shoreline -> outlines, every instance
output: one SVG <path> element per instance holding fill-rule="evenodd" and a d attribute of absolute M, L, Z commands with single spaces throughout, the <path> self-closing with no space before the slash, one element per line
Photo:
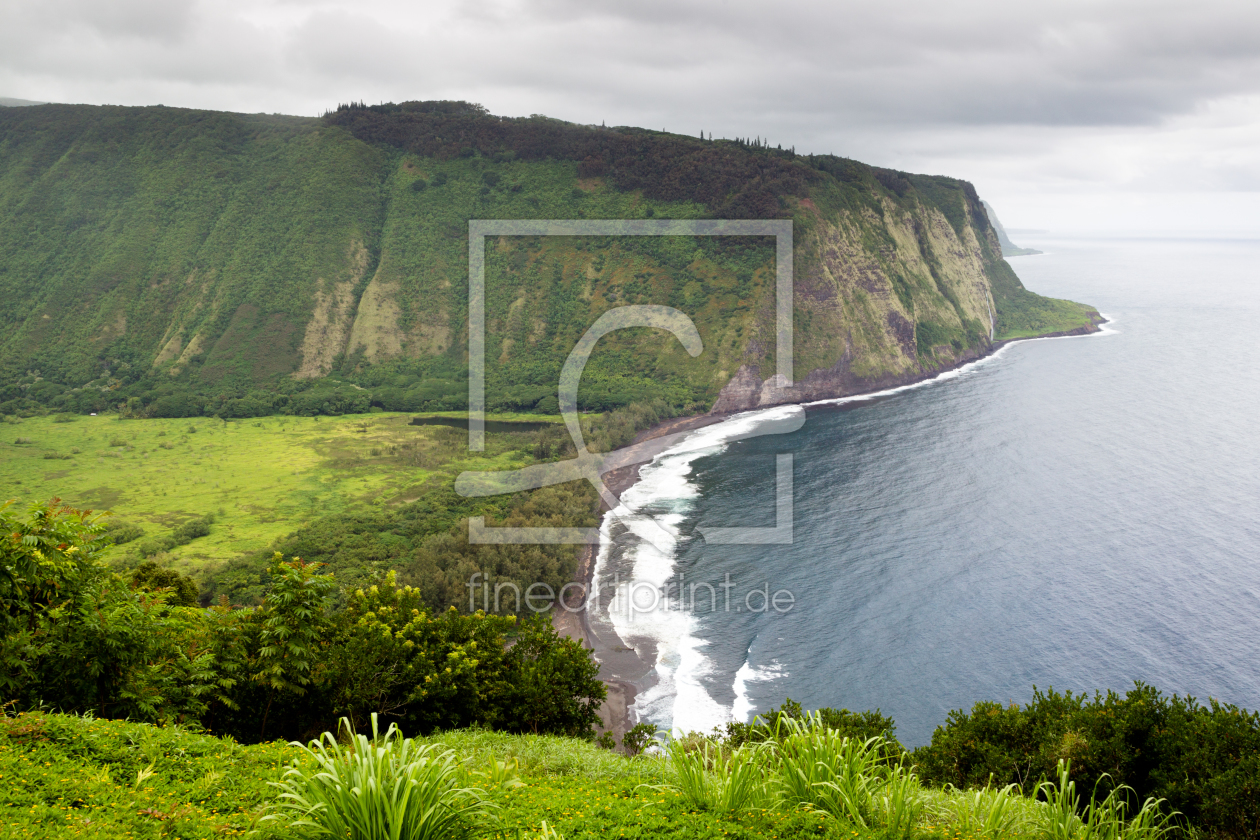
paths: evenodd
<path fill-rule="evenodd" d="M 600 709 L 601 731 L 612 732 L 617 742 L 638 722 L 632 708 L 638 693 L 648 687 L 655 668 L 655 651 L 638 651 L 627 646 L 610 625 L 593 627 L 588 610 L 581 601 L 556 609 L 552 615 L 553 626 L 560 635 L 577 639 L 592 652 L 600 666 L 600 678 L 607 688 L 608 697 Z M 789 404 L 805 406 L 876 395 L 885 391 L 928 382 L 946 374 L 995 355 L 1007 346 L 1018 342 L 1057 338 L 1080 337 L 1097 334 L 1110 319 L 1099 313 L 1099 318 L 1086 327 L 1034 336 L 1020 337 L 991 342 L 984 352 L 966 356 L 950 365 L 921 375 L 869 383 L 869 387 L 847 393 Z M 671 418 L 639 432 L 631 445 L 672 434 L 689 432 L 722 422 L 746 411 L 742 410 Z M 610 470 L 603 477 L 605 485 L 616 499 L 638 482 L 641 463 Z M 574 576 L 574 582 L 581 584 L 582 598 L 591 590 L 597 554 L 603 543 L 584 546 Z M 610 508 L 601 501 L 600 513 L 605 516 Z M 775 407 L 768 405 L 746 410 Z"/>
<path fill-rule="evenodd" d="M 596 560 L 601 544 L 588 544 L 581 549 L 573 581 L 580 584 L 582 595 L 569 605 L 556 608 L 552 614 L 552 624 L 559 635 L 578 640 L 585 648 L 593 651 L 600 668 L 600 680 L 606 685 L 607 697 L 600 709 L 599 732 L 611 732 L 619 746 L 623 736 L 638 722 L 632 708 L 638 694 L 649 687 L 656 660 L 655 650 L 640 651 L 625 644 L 610 624 L 601 621 L 594 627 L 584 601 L 593 584 Z M 732 414 L 703 414 L 666 420 L 638 433 L 633 440 L 633 444 L 675 433 L 688 432 L 721 422 Z M 633 464 L 610 471 L 602 476 L 611 493 L 620 500 L 622 493 L 638 482 L 641 464 Z M 601 500 L 600 507 L 601 517 L 611 509 Z"/>

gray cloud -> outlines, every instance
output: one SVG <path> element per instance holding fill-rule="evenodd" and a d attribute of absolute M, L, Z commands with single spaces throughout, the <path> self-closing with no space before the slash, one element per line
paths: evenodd
<path fill-rule="evenodd" d="M 893 167 L 954 173 L 1011 194 L 1116 189 L 1254 190 L 1259 183 L 1260 16 L 1253 3 L 1096 0 L 1027 4 L 987 2 L 763 2 L 708 0 L 696 2 L 573 0 L 403 3 L 336 0 L 57 0 L 39 4 L 0 0 L 0 95 L 55 101 L 174 104 L 222 109 L 316 114 L 340 101 L 464 97 L 507 115 L 544 113 L 576 121 L 643 125 L 690 133 L 767 137 L 803 151 L 834 152 Z"/>

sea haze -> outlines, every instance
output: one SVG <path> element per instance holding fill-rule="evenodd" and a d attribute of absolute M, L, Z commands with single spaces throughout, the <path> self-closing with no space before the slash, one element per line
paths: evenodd
<path fill-rule="evenodd" d="M 702 730 L 794 698 L 808 707 L 878 708 L 895 719 L 904 744 L 925 744 L 950 711 L 983 700 L 1026 702 L 1038 688 L 1124 691 L 1137 679 L 1167 690 L 1260 708 L 1260 252 L 1260 240 L 1073 238 L 1025 236 L 1021 244 L 1047 252 L 1011 261 L 1030 290 L 1093 304 L 1114 321 L 1103 335 L 1016 343 L 959 373 L 872 400 L 809 407 L 806 425 L 797 433 L 726 442 L 715 428 L 708 453 L 664 457 L 648 467 L 630 502 L 640 512 L 665 514 L 675 542 L 650 546 L 606 522 L 599 574 L 606 587 L 613 573 L 666 584 L 731 581 L 729 612 L 720 586 L 714 611 L 702 587 L 697 612 L 612 617 L 627 644 L 645 641 L 659 653 L 654 684 L 638 696 L 639 715 L 663 727 Z M 695 526 L 773 525 L 775 453 L 794 452 L 795 542 L 782 546 L 708 546 Z M 787 613 L 748 612 L 748 591 L 791 590 L 796 602 Z"/>

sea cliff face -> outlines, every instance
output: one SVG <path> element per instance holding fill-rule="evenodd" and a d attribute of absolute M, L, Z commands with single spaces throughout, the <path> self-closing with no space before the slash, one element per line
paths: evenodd
<path fill-rule="evenodd" d="M 842 209 L 831 219 L 823 218 L 812 200 L 803 201 L 809 222 L 801 239 L 796 284 L 797 323 L 805 322 L 809 329 L 797 332 L 796 380 L 792 384 L 754 364 L 743 364 L 715 399 L 712 413 L 727 413 L 772 405 L 841 397 L 910 383 L 978 358 L 993 349 L 1002 302 L 995 298 L 995 286 L 1026 292 L 1003 261 L 996 234 L 968 185 L 960 193 L 966 210 L 952 222 L 941 210 L 925 201 L 900 202 L 884 197 L 876 208 Z M 1081 307 L 1081 321 L 1068 329 L 1089 332 L 1098 328 L 1087 307 Z"/>
<path fill-rule="evenodd" d="M 711 141 L 632 129 L 594 128 L 538 118 L 508 121 L 462 103 L 411 103 L 337 112 L 321 120 L 156 108 L 36 106 L 0 113 L 0 412 L 32 403 L 92 411 L 122 403 L 139 416 L 326 411 L 460 409 L 467 405 L 469 219 L 791 218 L 794 223 L 794 383 L 775 381 L 774 242 L 701 241 L 685 238 L 500 237 L 486 244 L 488 407 L 552 412 L 559 365 L 585 329 L 606 310 L 630 303 L 669 304 L 693 318 L 707 350 L 696 359 L 650 330 L 602 339 L 584 376 L 579 405 L 589 411 L 660 398 L 682 409 L 725 411 L 840 395 L 910 381 L 985 353 L 994 339 L 1089 327 L 1092 309 L 1028 293 L 1008 266 L 974 188 L 955 179 L 880 170 L 838 157 L 807 157 L 745 141 Z"/>
<path fill-rule="evenodd" d="M 835 221 L 819 218 L 802 240 L 802 271 L 797 280 L 797 308 L 811 328 L 801 336 L 802 358 L 797 363 L 797 380 L 789 385 L 772 375 L 763 380 L 757 367 L 744 365 L 715 401 L 713 411 L 725 412 L 781 403 L 829 398 L 907 382 L 973 357 L 986 349 L 994 306 L 978 237 L 969 221 L 958 235 L 938 209 L 922 206 L 904 209 L 887 202 L 881 214 L 844 212 Z M 941 344 L 924 343 L 922 323 L 938 328 Z"/>

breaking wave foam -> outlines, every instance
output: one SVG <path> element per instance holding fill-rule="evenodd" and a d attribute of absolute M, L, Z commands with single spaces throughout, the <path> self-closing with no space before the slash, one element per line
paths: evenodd
<path fill-rule="evenodd" d="M 731 720 L 733 710 L 714 700 L 701 682 L 714 668 L 703 650 L 709 642 L 699 637 L 696 618 L 680 609 L 670 609 L 661 594 L 675 573 L 679 526 L 692 512 L 700 489 L 690 480 L 696 459 L 722 452 L 733 440 L 748 436 L 756 428 L 802 410 L 796 406 L 781 406 L 740 414 L 716 424 L 699 429 L 640 469 L 639 481 L 621 495 L 621 506 L 606 514 L 601 525 L 601 541 L 593 575 L 601 585 L 608 583 L 606 571 L 614 552 L 622 552 L 619 565 L 627 570 L 632 587 L 623 578 L 615 599 L 608 604 L 607 616 L 620 638 L 630 647 L 647 640 L 656 646 L 656 684 L 639 694 L 632 708 L 636 715 L 670 731 L 708 731 Z"/>

